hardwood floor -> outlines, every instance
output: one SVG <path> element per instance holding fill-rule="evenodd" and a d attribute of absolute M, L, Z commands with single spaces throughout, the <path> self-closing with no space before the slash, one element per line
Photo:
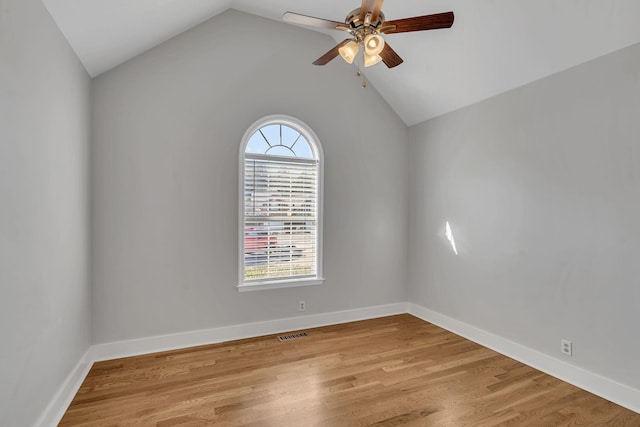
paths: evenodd
<path fill-rule="evenodd" d="M 361 426 L 574 426 L 591 425 L 640 426 L 640 415 L 409 315 L 388 317 L 306 330 L 309 336 L 286 342 L 277 341 L 276 335 L 95 363 L 60 424 L 64 426 L 250 426 L 254 427 Z"/>

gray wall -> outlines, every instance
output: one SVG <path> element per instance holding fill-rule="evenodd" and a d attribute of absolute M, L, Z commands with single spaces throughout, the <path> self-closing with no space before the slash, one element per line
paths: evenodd
<path fill-rule="evenodd" d="M 26 426 L 34 423 L 90 344 L 90 290 L 87 271 L 88 201 L 87 197 L 90 81 L 85 71 L 39 0 L 2 0 L 0 4 L 0 290 L 0 424 L 8 426 Z"/>
<path fill-rule="evenodd" d="M 640 389 L 640 329 L 638 325 L 640 294 L 640 144 L 640 45 L 636 45 L 459 111 L 410 128 L 410 262 L 408 300 L 559 358 L 561 337 L 574 341 L 574 356 L 567 361 Z M 450 222 L 461 254 L 455 257 L 444 236 L 445 220 Z"/>
<path fill-rule="evenodd" d="M 407 128 L 372 87 L 363 91 L 353 69 L 338 60 L 323 68 L 310 63 L 335 43 L 327 36 L 230 10 L 93 80 L 92 214 L 94 339 L 96 343 L 296 316 L 298 299 L 306 299 L 306 315 L 406 301 L 407 199 Z M 242 135 L 257 118 L 274 113 L 290 114 L 309 124 L 319 136 L 325 152 L 324 274 L 327 282 L 320 286 L 237 293 L 238 153 Z"/>

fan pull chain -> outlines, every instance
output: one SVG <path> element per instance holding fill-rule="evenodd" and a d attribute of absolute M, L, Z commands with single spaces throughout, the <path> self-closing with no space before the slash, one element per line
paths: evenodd
<path fill-rule="evenodd" d="M 362 67 L 362 71 L 361 72 L 360 62 L 360 58 L 358 57 L 357 71 L 356 75 L 359 77 L 362 77 L 362 88 L 366 88 L 367 86 L 366 78 L 364 70 L 364 67 Z M 364 63 L 364 58 L 362 61 L 362 66 Z M 362 57 L 363 59 L 364 57 L 364 51 Z"/>

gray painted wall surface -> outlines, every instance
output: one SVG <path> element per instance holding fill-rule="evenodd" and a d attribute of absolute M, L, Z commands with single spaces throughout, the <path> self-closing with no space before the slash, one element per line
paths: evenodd
<path fill-rule="evenodd" d="M 640 45 L 636 45 L 473 106 L 410 128 L 410 273 L 408 299 L 413 302 L 561 359 L 560 340 L 564 338 L 574 342 L 574 356 L 566 361 L 639 389 L 640 381 L 640 329 L 638 323 L 640 292 L 640 81 Z M 455 257 L 444 236 L 445 222 L 450 221 L 460 254 Z"/>
<path fill-rule="evenodd" d="M 90 344 L 90 289 L 88 279 L 88 222 L 88 147 L 90 115 L 90 79 L 39 0 L 0 0 L 0 290 L 0 424 L 8 426 L 28 426 L 34 423 Z"/>
<path fill-rule="evenodd" d="M 94 339 L 96 343 L 296 316 L 298 299 L 307 300 L 305 315 L 406 301 L 407 199 L 407 129 L 374 89 L 362 89 L 353 69 L 338 61 L 323 68 L 310 63 L 335 43 L 326 36 L 231 10 L 94 79 L 92 174 L 93 301 Z M 324 271 L 326 282 L 320 286 L 237 293 L 238 152 L 242 135 L 257 118 L 276 113 L 292 115 L 306 122 L 319 136 L 325 152 Z"/>

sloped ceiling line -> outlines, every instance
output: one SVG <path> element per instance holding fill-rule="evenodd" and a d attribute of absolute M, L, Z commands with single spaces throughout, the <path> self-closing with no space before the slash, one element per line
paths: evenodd
<path fill-rule="evenodd" d="M 455 0 L 387 0 L 382 9 L 389 20 L 454 10 L 457 19 L 451 29 L 387 36 L 395 50 L 405 59 L 405 63 L 391 70 L 378 66 L 367 69 L 367 76 L 371 84 L 409 126 L 480 101 L 606 54 L 640 42 L 640 27 L 636 24 L 640 14 L 640 3 L 636 0 Z M 359 6 L 361 1 L 327 0 L 320 1 L 276 0 L 42 0 L 91 76 L 95 77 L 184 31 L 231 8 L 278 21 L 287 10 L 339 21 L 351 10 Z M 344 39 L 344 33 L 329 31 L 336 42 Z M 327 67 L 349 66 L 341 61 L 332 61 Z M 328 38 L 327 49 L 333 45 Z"/>

